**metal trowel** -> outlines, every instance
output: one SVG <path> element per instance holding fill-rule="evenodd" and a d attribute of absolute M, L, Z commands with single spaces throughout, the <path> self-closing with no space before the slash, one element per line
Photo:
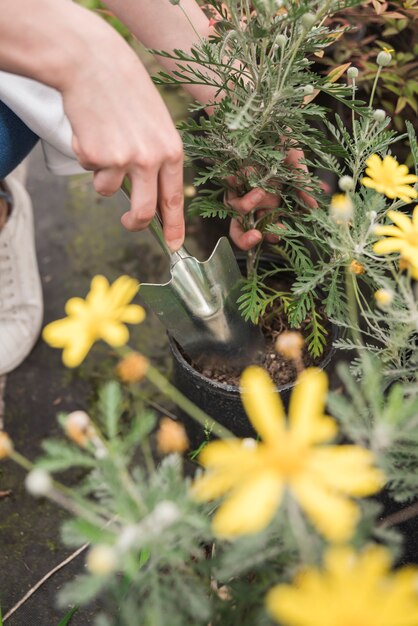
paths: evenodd
<path fill-rule="evenodd" d="M 172 278 L 165 284 L 141 283 L 140 294 L 145 303 L 150 307 L 187 355 L 197 364 L 208 364 L 236 369 L 257 361 L 260 354 L 264 347 L 264 339 L 260 329 L 249 321 L 245 321 L 238 308 L 237 302 L 242 284 L 243 278 L 230 243 L 226 237 L 220 238 L 208 261 L 200 262 L 183 247 L 176 252 L 172 252 L 165 243 L 160 217 L 156 214 L 148 226 L 169 259 Z M 126 177 L 121 187 L 123 192 L 130 199 L 130 181 Z"/>

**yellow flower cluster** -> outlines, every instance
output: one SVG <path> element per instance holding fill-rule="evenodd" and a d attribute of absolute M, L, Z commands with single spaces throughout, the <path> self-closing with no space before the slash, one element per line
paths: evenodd
<path fill-rule="evenodd" d="M 371 546 L 359 554 L 347 547 L 334 547 L 327 550 L 325 557 L 324 569 L 308 568 L 300 573 L 291 585 L 278 585 L 267 594 L 267 607 L 272 616 L 283 626 L 416 626 L 418 622 L 418 567 L 405 567 L 394 573 L 390 573 L 391 558 L 387 550 L 379 546 Z"/>
<path fill-rule="evenodd" d="M 76 367 L 82 362 L 93 345 L 97 340 L 102 339 L 113 347 L 119 347 L 125 345 L 129 338 L 129 333 L 125 323 L 136 324 L 142 322 L 145 317 L 145 311 L 141 306 L 129 304 L 139 289 L 139 283 L 127 276 L 121 276 L 111 286 L 104 276 L 98 275 L 92 279 L 90 291 L 84 300 L 80 298 L 71 298 L 67 303 L 65 309 L 67 317 L 50 323 L 44 328 L 43 337 L 48 344 L 57 348 L 63 348 L 63 362 L 68 367 Z"/>
<path fill-rule="evenodd" d="M 198 458 L 208 471 L 194 482 L 193 493 L 198 500 L 205 501 L 228 495 L 217 511 L 213 520 L 214 531 L 219 536 L 228 538 L 259 532 L 270 523 L 283 500 L 286 491 L 294 498 L 319 532 L 332 541 L 343 542 L 352 535 L 359 516 L 358 507 L 350 497 L 362 497 L 375 493 L 382 487 L 384 480 L 380 471 L 373 466 L 373 456 L 369 451 L 355 445 L 324 445 L 337 435 L 337 423 L 323 412 L 327 391 L 327 378 L 324 372 L 314 368 L 306 369 L 298 379 L 290 401 L 288 424 L 280 397 L 268 375 L 262 368 L 253 366 L 246 369 L 241 377 L 242 400 L 249 418 L 262 440 L 249 447 L 245 440 L 231 439 L 209 443 Z"/>
<path fill-rule="evenodd" d="M 418 176 L 410 174 L 407 166 L 399 164 L 395 158 L 389 155 L 382 160 L 377 154 L 374 154 L 366 160 L 366 172 L 367 176 L 362 178 L 361 182 L 365 186 L 385 195 L 391 199 L 400 199 L 407 203 L 418 197 L 418 191 L 409 185 L 418 182 Z"/>
<path fill-rule="evenodd" d="M 418 204 L 413 211 L 412 219 L 403 213 L 397 211 L 391 210 L 387 212 L 387 216 L 396 225 L 375 226 L 375 235 L 387 237 L 379 241 L 375 244 L 373 248 L 376 253 L 381 255 L 399 252 L 403 260 L 411 270 L 411 274 L 413 278 L 418 279 Z"/>

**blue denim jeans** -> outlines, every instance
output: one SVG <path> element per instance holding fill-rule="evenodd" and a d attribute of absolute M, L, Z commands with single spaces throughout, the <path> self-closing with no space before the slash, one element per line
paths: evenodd
<path fill-rule="evenodd" d="M 36 144 L 39 138 L 36 134 L 32 132 L 16 114 L 7 107 L 4 103 L 0 101 L 0 181 L 12 171 L 26 157 Z"/>

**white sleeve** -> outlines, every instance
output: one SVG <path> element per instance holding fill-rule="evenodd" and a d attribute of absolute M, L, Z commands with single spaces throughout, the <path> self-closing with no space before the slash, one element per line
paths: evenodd
<path fill-rule="evenodd" d="M 23 120 L 28 127 L 41 138 L 46 164 L 49 170 L 58 175 L 68 175 L 86 172 L 77 160 L 71 146 L 72 138 L 72 131 L 69 121 L 64 112 L 61 94 L 55 89 L 28 78 L 6 72 L 0 71 L 0 99 Z"/>

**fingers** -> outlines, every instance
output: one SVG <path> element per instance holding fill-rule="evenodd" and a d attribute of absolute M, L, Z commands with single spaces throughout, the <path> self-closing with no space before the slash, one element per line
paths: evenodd
<path fill-rule="evenodd" d="M 158 168 L 152 171 L 148 171 L 145 177 L 143 171 L 139 171 L 136 175 L 131 176 L 131 209 L 121 217 L 121 223 L 127 230 L 134 231 L 139 231 L 145 229 L 152 219 L 156 211 L 157 203 L 157 195 L 158 185 L 157 181 L 158 175 Z"/>
<path fill-rule="evenodd" d="M 97 193 L 104 196 L 111 196 L 117 191 L 118 191 L 121 185 L 125 174 L 124 170 L 114 167 L 116 168 L 106 168 L 98 170 L 94 173 L 93 182 L 94 187 Z"/>
<path fill-rule="evenodd" d="M 252 189 L 252 190 L 244 195 L 245 196 L 238 197 L 235 192 L 231 191 L 228 193 L 227 202 L 234 210 L 243 215 L 247 214 L 258 207 L 262 201 L 268 194 L 261 189 Z"/>
<path fill-rule="evenodd" d="M 230 236 L 235 245 L 242 250 L 246 251 L 252 248 L 260 243 L 262 239 L 262 235 L 261 232 L 255 229 L 244 231 L 241 225 L 238 220 L 232 218 L 230 226 Z"/>
<path fill-rule="evenodd" d="M 162 217 L 164 237 L 171 250 L 176 251 L 181 247 L 184 241 L 185 232 L 184 215 L 183 171 L 183 155 L 180 143 L 178 150 L 172 154 L 170 160 L 167 160 L 160 169 L 158 191 L 159 209 Z"/>
<path fill-rule="evenodd" d="M 301 162 L 304 158 L 304 153 L 301 149 L 291 148 L 288 152 L 285 161 L 287 164 L 308 173 L 307 165 Z M 312 209 L 317 208 L 318 204 L 314 197 L 310 194 L 310 190 L 308 189 L 305 191 L 300 190 L 296 192 L 298 196 L 301 200 L 307 207 Z"/>

